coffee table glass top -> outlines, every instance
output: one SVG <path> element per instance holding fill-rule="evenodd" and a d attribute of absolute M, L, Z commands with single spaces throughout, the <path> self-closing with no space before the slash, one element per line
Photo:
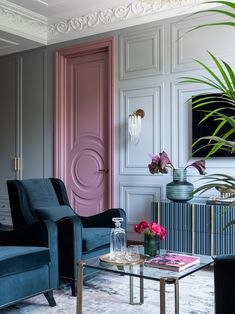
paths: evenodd
<path fill-rule="evenodd" d="M 171 278 L 176 278 L 180 279 L 208 266 L 213 262 L 213 258 L 209 256 L 204 255 L 200 255 L 194 254 L 194 256 L 198 256 L 200 259 L 200 263 L 187 268 L 184 270 L 179 272 L 160 269 L 153 267 L 147 267 L 142 264 L 112 265 L 101 261 L 99 257 L 95 257 L 84 261 L 84 267 L 90 268 L 116 273 L 124 274 L 135 277 L 142 277 L 146 279 L 149 279 L 158 281 L 162 278 L 170 279 Z M 161 250 L 160 255 L 169 252 L 174 253 L 191 255 L 192 254 L 181 252 L 175 252 L 171 251 Z M 139 266 L 143 265 L 143 267 Z"/>

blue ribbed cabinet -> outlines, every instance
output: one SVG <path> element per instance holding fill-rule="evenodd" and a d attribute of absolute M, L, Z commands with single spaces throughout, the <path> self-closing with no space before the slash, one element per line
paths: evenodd
<path fill-rule="evenodd" d="M 224 206 L 218 205 L 208 205 L 203 202 L 196 202 L 178 203 L 166 201 L 152 202 L 152 221 L 156 221 L 166 228 L 167 232 L 167 236 L 164 241 L 161 242 L 161 248 L 191 253 L 208 255 L 231 254 L 235 254 L 235 225 L 230 226 L 224 230 L 224 226 L 230 221 L 234 219 L 235 221 L 235 207 L 229 209 Z"/>

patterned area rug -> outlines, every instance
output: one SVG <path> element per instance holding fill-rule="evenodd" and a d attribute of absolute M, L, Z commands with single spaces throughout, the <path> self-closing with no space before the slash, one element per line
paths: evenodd
<path fill-rule="evenodd" d="M 85 314 L 123 314 L 136 314 L 138 313 L 155 314 L 159 313 L 159 282 L 144 280 L 144 305 L 129 305 L 129 277 L 106 273 L 102 272 L 87 280 L 84 286 L 84 296 L 83 309 Z M 201 270 L 179 281 L 180 297 L 180 314 L 214 314 L 214 293 L 213 270 Z M 65 284 L 61 284 L 60 288 L 54 292 L 55 298 L 57 303 L 57 307 L 50 307 L 43 295 L 36 296 L 25 301 L 4 309 L 0 311 L 1 314 L 76 314 L 76 298 L 71 296 L 71 291 L 69 286 Z M 173 285 L 167 285 L 166 298 L 167 314 L 174 314 L 174 302 Z M 135 295 L 138 296 L 138 279 L 135 279 Z"/>

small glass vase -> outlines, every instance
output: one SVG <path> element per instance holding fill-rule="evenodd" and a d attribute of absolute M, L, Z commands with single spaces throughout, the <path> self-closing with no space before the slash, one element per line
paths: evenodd
<path fill-rule="evenodd" d="M 160 254 L 160 236 L 158 235 L 153 235 L 153 236 L 146 234 L 144 234 L 144 254 L 147 256 L 153 257 Z"/>
<path fill-rule="evenodd" d="M 166 194 L 167 198 L 175 202 L 186 202 L 192 199 L 193 197 L 193 188 L 194 190 L 193 184 L 187 181 L 187 170 L 185 169 L 173 169 L 173 182 L 167 184 L 166 187 Z"/>

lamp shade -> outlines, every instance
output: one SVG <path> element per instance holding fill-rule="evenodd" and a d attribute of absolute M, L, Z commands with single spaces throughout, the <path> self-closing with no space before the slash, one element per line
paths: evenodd
<path fill-rule="evenodd" d="M 128 122 L 128 128 L 131 139 L 131 142 L 135 145 L 139 143 L 141 131 L 141 116 L 136 114 L 137 113 L 132 113 L 134 114 L 129 115 Z"/>

